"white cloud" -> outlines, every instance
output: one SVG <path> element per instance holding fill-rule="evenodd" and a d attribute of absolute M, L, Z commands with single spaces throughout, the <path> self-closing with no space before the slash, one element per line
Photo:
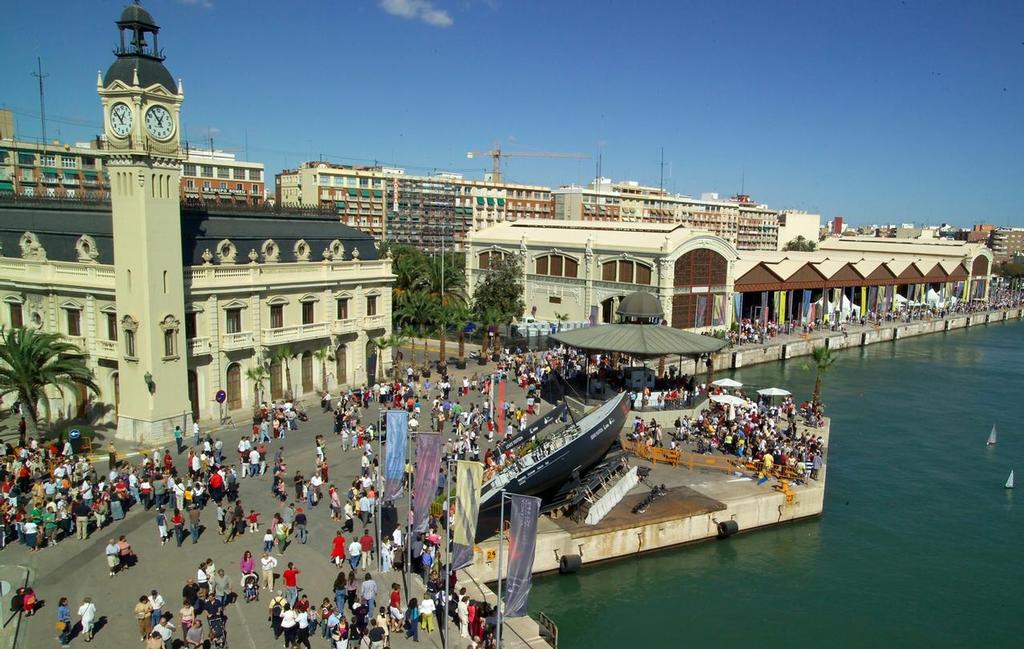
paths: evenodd
<path fill-rule="evenodd" d="M 177 0 L 182 4 L 201 7 L 201 8 L 208 9 L 213 7 L 213 3 L 212 0 Z"/>
<path fill-rule="evenodd" d="M 453 20 L 447 12 L 434 6 L 432 0 L 378 0 L 378 6 L 387 13 L 410 20 L 419 20 L 431 26 L 446 28 L 453 24 Z"/>

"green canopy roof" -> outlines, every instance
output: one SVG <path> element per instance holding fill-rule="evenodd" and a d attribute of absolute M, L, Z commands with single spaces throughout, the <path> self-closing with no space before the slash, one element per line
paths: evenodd
<path fill-rule="evenodd" d="M 672 355 L 695 356 L 719 351 L 728 345 L 727 341 L 662 325 L 609 324 L 560 332 L 550 335 L 549 339 L 580 349 L 591 351 L 618 352 L 641 358 L 645 357 L 649 358 Z"/>

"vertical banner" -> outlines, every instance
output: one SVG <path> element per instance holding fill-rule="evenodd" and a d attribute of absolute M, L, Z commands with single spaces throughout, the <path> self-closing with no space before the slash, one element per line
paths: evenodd
<path fill-rule="evenodd" d="M 441 434 L 437 432 L 421 432 L 416 435 L 416 464 L 413 489 L 414 533 L 424 532 L 427 528 L 430 506 L 436 495 L 439 478 L 441 451 Z"/>
<path fill-rule="evenodd" d="M 802 303 L 801 320 L 806 324 L 811 318 L 811 299 L 812 295 L 810 290 L 804 289 L 802 296 Z"/>
<path fill-rule="evenodd" d="M 383 496 L 384 501 L 393 501 L 398 498 L 402 491 L 408 434 L 408 425 L 409 413 L 403 409 L 391 409 L 386 412 L 386 445 L 384 471 L 385 484 Z"/>
<path fill-rule="evenodd" d="M 707 305 L 707 295 L 698 295 L 696 302 L 695 327 L 699 328 L 704 326 L 705 322 L 705 316 Z"/>
<path fill-rule="evenodd" d="M 498 383 L 498 395 L 495 404 L 497 430 L 499 435 L 499 439 L 503 439 L 505 435 L 505 409 L 504 409 L 506 390 L 505 389 L 505 380 L 501 379 Z"/>
<path fill-rule="evenodd" d="M 479 462 L 462 460 L 457 462 L 456 477 L 456 509 L 453 540 L 454 546 L 452 569 L 459 570 L 471 564 L 473 560 L 473 547 L 475 540 L 479 511 L 481 489 L 483 474 L 483 467 Z"/>
<path fill-rule="evenodd" d="M 784 324 L 786 321 L 786 301 L 787 293 L 784 291 L 779 291 L 779 308 L 777 322 L 780 324 Z"/>
<path fill-rule="evenodd" d="M 713 296 L 714 302 L 712 325 L 715 326 L 722 326 L 725 322 L 727 311 L 727 305 L 728 297 L 724 294 L 717 294 Z"/>
<path fill-rule="evenodd" d="M 531 496 L 509 495 L 511 508 L 508 555 L 508 570 L 506 578 L 507 589 L 506 602 L 503 616 L 507 618 L 527 615 L 528 598 L 532 583 L 532 570 L 536 546 L 537 529 L 541 499 Z"/>
<path fill-rule="evenodd" d="M 736 322 L 740 322 L 742 318 L 743 302 L 743 294 L 739 292 L 734 294 L 734 319 Z"/>
<path fill-rule="evenodd" d="M 867 312 L 867 302 L 868 304 L 867 295 L 867 287 L 861 286 L 861 298 L 860 302 L 861 310 L 861 317 L 865 316 Z"/>
<path fill-rule="evenodd" d="M 761 319 L 763 324 L 767 324 L 769 315 L 769 311 L 768 304 L 769 300 L 767 291 L 761 293 L 761 306 L 762 310 L 761 315 Z"/>

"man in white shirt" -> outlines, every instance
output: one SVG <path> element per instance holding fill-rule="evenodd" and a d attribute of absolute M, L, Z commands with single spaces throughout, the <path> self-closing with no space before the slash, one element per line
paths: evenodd
<path fill-rule="evenodd" d="M 260 469 L 260 455 L 257 449 L 254 448 L 249 451 L 249 468 L 250 476 L 253 477 L 259 475 Z"/>
<path fill-rule="evenodd" d="M 265 552 L 261 559 L 261 567 L 263 578 L 265 588 L 269 591 L 273 591 L 274 581 L 274 569 L 277 567 L 278 563 L 276 558 Z"/>
<path fill-rule="evenodd" d="M 194 438 L 194 446 L 198 447 L 200 443 L 200 428 L 198 422 L 194 421 L 192 425 L 193 436 Z"/>

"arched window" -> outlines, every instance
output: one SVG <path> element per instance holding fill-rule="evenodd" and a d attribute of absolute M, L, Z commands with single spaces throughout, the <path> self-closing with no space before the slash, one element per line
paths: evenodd
<path fill-rule="evenodd" d="M 650 285 L 652 281 L 652 267 L 648 265 L 630 260 L 615 260 L 602 263 L 602 280 L 606 281 Z"/>
<path fill-rule="evenodd" d="M 574 278 L 578 277 L 578 262 L 574 259 L 567 256 L 553 254 L 542 256 L 537 258 L 535 264 L 535 274 L 540 275 Z"/>
<path fill-rule="evenodd" d="M 674 286 L 679 287 L 706 286 L 724 286 L 726 282 L 728 263 L 724 257 L 713 250 L 705 249 L 698 249 L 682 255 L 675 263 L 675 271 Z"/>
<path fill-rule="evenodd" d="M 487 251 L 479 254 L 478 259 L 478 267 L 482 270 L 488 270 L 495 264 L 504 258 L 504 252 L 500 251 Z"/>

